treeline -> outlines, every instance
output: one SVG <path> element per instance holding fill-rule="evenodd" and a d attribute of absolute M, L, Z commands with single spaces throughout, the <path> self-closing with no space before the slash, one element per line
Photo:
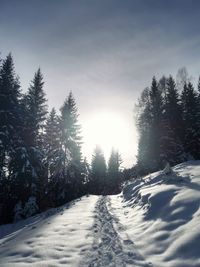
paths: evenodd
<path fill-rule="evenodd" d="M 76 198 L 88 193 L 103 194 L 111 194 L 119 192 L 121 180 L 120 164 L 121 162 L 118 152 L 112 150 L 107 167 L 103 153 L 99 147 L 94 150 L 91 167 L 83 157 L 81 150 L 82 141 L 81 132 L 81 127 L 78 121 L 78 113 L 76 103 L 72 93 L 70 92 L 58 114 L 54 108 L 48 113 L 46 96 L 43 88 L 44 86 L 43 76 L 39 68 L 35 74 L 26 93 L 22 93 L 19 80 L 15 73 L 14 65 L 11 53 L 0 63 L 0 223 L 6 223 L 19 220 L 30 216 L 51 207 L 56 207 Z"/>
<path fill-rule="evenodd" d="M 188 74 L 186 68 L 181 68 L 178 73 L 176 82 L 172 76 L 167 77 L 163 76 L 159 81 L 154 76 L 150 87 L 144 89 L 137 103 L 137 123 L 139 135 L 139 139 L 137 163 L 136 168 L 135 166 L 136 173 L 144 174 L 161 169 L 169 162 L 172 166 L 186 160 L 195 159 L 200 159 L 200 79 L 196 89 L 194 87 Z"/>

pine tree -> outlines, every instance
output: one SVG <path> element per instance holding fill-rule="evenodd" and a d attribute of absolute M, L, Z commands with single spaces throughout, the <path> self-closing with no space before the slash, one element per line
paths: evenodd
<path fill-rule="evenodd" d="M 142 93 L 140 99 L 137 101 L 139 102 L 137 106 L 137 119 L 136 117 L 138 131 L 139 133 L 139 139 L 138 148 L 137 161 L 138 167 L 141 171 L 146 173 L 147 172 L 151 170 L 153 170 L 152 167 L 154 165 L 153 160 L 150 154 L 152 149 L 151 148 L 152 143 L 151 142 L 151 131 L 152 127 L 151 120 L 152 120 L 151 111 L 150 88 L 145 88 Z"/>
<path fill-rule="evenodd" d="M 12 148 L 13 140 L 16 136 L 16 127 L 19 123 L 18 111 L 19 107 L 20 87 L 18 80 L 15 75 L 13 59 L 10 53 L 5 60 L 3 60 L 2 66 L 0 72 L 0 149 L 1 147 L 0 156 L 1 156 L 0 160 L 1 172 L 4 172 L 4 166 L 6 169 L 6 155 L 7 157 L 7 161 L 8 163 L 9 152 Z"/>
<path fill-rule="evenodd" d="M 160 158 L 160 145 L 161 129 L 161 125 L 163 110 L 163 101 L 162 97 L 161 92 L 159 89 L 157 81 L 155 77 L 153 77 L 152 82 L 151 88 L 149 93 L 150 99 L 150 126 L 149 130 L 150 150 L 151 160 L 152 169 L 156 169 L 155 170 L 159 168 L 161 163 Z"/>
<path fill-rule="evenodd" d="M 80 131 L 81 127 L 78 123 L 78 116 L 77 109 L 74 97 L 73 96 L 71 91 L 68 97 L 65 101 L 64 104 L 61 109 L 61 122 L 62 138 L 62 142 L 66 150 L 66 148 L 68 148 L 70 152 L 71 158 L 74 164 L 80 165 L 81 161 L 81 140 Z"/>
<path fill-rule="evenodd" d="M 182 144 L 180 140 L 171 127 L 168 118 L 164 117 L 166 118 L 162 120 L 161 128 L 160 147 L 160 154 L 162 167 L 164 168 L 167 162 L 170 163 L 171 166 L 173 166 L 186 160 L 187 158 Z"/>
<path fill-rule="evenodd" d="M 81 188 L 83 182 L 82 169 L 81 141 L 80 130 L 81 128 L 78 122 L 78 116 L 77 109 L 74 97 L 73 96 L 71 91 L 69 95 L 61 109 L 60 125 L 61 133 L 61 142 L 62 148 L 64 152 L 64 160 L 63 164 L 64 168 L 63 170 L 65 178 L 67 182 L 67 187 L 65 195 L 68 195 L 68 198 L 71 199 L 72 195 L 78 197 L 81 193 L 82 189 Z"/>
<path fill-rule="evenodd" d="M 161 92 L 163 100 L 163 105 L 166 101 L 167 91 L 167 79 L 168 81 L 167 77 L 163 76 L 162 77 L 159 81 L 158 83 L 159 91 Z"/>
<path fill-rule="evenodd" d="M 88 162 L 86 156 L 83 161 L 82 173 L 83 177 L 83 182 L 86 188 L 89 183 L 90 181 L 90 176 L 91 172 L 89 163 Z"/>
<path fill-rule="evenodd" d="M 61 131 L 59 125 L 59 118 L 56 113 L 55 109 L 53 108 L 50 113 L 47 119 L 45 127 L 44 141 L 45 161 L 45 166 L 47 170 L 48 182 L 47 192 L 48 200 L 48 205 L 52 206 L 56 206 L 60 204 L 64 203 L 64 199 L 62 198 L 63 194 L 64 179 L 63 166 L 63 162 L 64 152 L 61 147 L 61 143 L 60 139 L 61 135 Z"/>
<path fill-rule="evenodd" d="M 44 83 L 40 68 L 34 76 L 27 93 L 22 100 L 22 108 L 24 116 L 23 128 L 23 138 L 27 149 L 27 153 L 29 157 L 29 161 L 31 166 L 32 172 L 29 176 L 29 185 L 31 189 L 30 196 L 28 197 L 36 196 L 38 206 L 42 209 L 45 204 L 45 188 L 47 184 L 47 173 L 44 162 L 45 155 L 44 152 L 44 128 L 47 111 L 47 108 L 45 94 L 43 88 Z"/>
<path fill-rule="evenodd" d="M 43 81 L 43 77 L 40 69 L 38 69 L 34 76 L 33 80 L 28 90 L 28 93 L 26 97 L 26 101 L 28 113 L 28 118 L 27 122 L 28 134 L 27 142 L 30 146 L 42 148 L 42 141 L 45 122 L 46 117 L 47 113 L 47 108 L 45 94 L 43 88 L 44 83 Z"/>
<path fill-rule="evenodd" d="M 181 105 L 180 101 L 181 101 L 179 93 L 174 80 L 172 76 L 171 75 L 167 81 L 167 89 L 165 107 L 164 105 L 165 112 L 165 116 L 167 119 L 170 125 L 170 127 L 174 132 L 175 136 L 182 142 L 183 142 L 184 128 L 183 124 L 182 111 Z"/>
<path fill-rule="evenodd" d="M 183 119 L 185 128 L 184 137 L 184 146 L 187 153 L 195 159 L 199 159 L 200 143 L 199 127 L 198 122 L 199 118 L 198 117 L 198 112 L 199 108 L 198 97 L 197 92 L 195 91 L 193 86 L 191 82 L 188 82 L 190 83 L 184 85 L 184 88 L 182 94 L 182 99 Z"/>
<path fill-rule="evenodd" d="M 58 154 L 59 156 L 60 142 L 60 137 L 59 120 L 58 116 L 56 114 L 56 110 L 53 108 L 50 113 L 47 119 L 45 127 L 44 144 L 45 150 L 46 166 L 48 170 L 48 179 L 50 179 L 56 170 L 57 160 Z"/>
<path fill-rule="evenodd" d="M 106 178 L 106 172 L 107 170 L 105 158 L 103 153 L 101 149 L 97 146 L 94 151 L 94 154 L 92 158 L 91 169 L 91 189 L 92 193 L 100 194 L 104 194 L 105 190 Z"/>
<path fill-rule="evenodd" d="M 21 141 L 19 134 L 20 132 L 19 100 L 21 95 L 19 81 L 15 74 L 13 59 L 10 53 L 3 62 L 0 71 L 0 184 L 1 182 L 0 191 L 0 201 L 2 208 L 1 220 L 7 222 L 11 220 L 12 216 L 12 212 L 11 212 L 14 207 L 17 193 L 15 189 L 16 181 L 13 177 L 14 171 L 11 166 L 16 153 L 15 147 L 16 149 Z"/>
<path fill-rule="evenodd" d="M 107 182 L 107 191 L 109 194 L 118 193 L 120 192 L 120 182 L 121 175 L 120 170 L 120 166 L 122 162 L 121 158 L 118 151 L 112 149 L 108 163 L 108 170 L 107 177 L 108 175 Z"/>

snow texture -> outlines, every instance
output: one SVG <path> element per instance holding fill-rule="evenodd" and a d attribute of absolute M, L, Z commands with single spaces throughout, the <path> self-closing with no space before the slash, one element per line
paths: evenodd
<path fill-rule="evenodd" d="M 91 196 L 89 197 L 84 197 L 80 200 L 74 201 L 57 209 L 52 209 L 38 216 L 32 217 L 14 224 L 0 226 L 0 267 L 22 267 L 27 266 L 48 267 L 62 266 L 78 267 L 81 259 L 90 248 L 93 240 L 90 234 L 94 219 L 93 214 L 97 196 Z"/>
<path fill-rule="evenodd" d="M 111 203 L 114 210 L 114 214 L 118 216 L 121 224 L 126 226 L 126 230 L 131 240 L 134 240 L 136 247 L 142 254 L 145 259 L 150 261 L 156 267 L 200 267 L 200 161 L 191 161 L 186 163 L 180 164 L 174 167 L 171 172 L 161 171 L 147 176 L 140 180 L 134 181 L 125 186 L 122 194 L 111 198 Z"/>
<path fill-rule="evenodd" d="M 100 197 L 96 204 L 95 213 L 95 220 L 93 228 L 93 243 L 92 247 L 90 251 L 86 256 L 86 258 L 81 262 L 80 266 L 97 267 L 101 267 L 106 266 L 113 267 L 140 266 L 147 267 L 152 265 L 145 262 L 143 258 L 135 248 L 133 241 L 129 239 L 127 235 L 123 236 L 119 234 L 119 230 L 123 232 L 124 228 L 119 224 L 117 219 L 110 213 L 107 206 L 109 205 L 109 198 L 105 197 Z"/>
<path fill-rule="evenodd" d="M 122 194 L 115 196 L 87 196 L 60 207 L 12 224 L 0 226 L 0 267 L 25 267 L 29 266 L 46 267 L 64 266 L 75 267 L 200 267 L 200 261 L 200 208 L 200 161 L 190 161 L 166 170 L 151 174 L 141 179 L 130 181 L 124 188 Z M 16 213 L 21 213 L 21 208 L 19 204 L 16 208 Z"/>

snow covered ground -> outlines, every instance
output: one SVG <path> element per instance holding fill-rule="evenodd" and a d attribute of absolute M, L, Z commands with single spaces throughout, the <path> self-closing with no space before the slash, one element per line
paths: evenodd
<path fill-rule="evenodd" d="M 26 220 L 13 225 L 1 226 L 0 229 L 0 235 L 3 239 L 0 239 L 0 266 L 3 267 L 16 267 L 32 266 L 52 267 L 59 266 L 78 266 L 81 259 L 90 248 L 93 241 L 93 236 L 90 234 L 93 226 L 93 213 L 95 208 L 95 204 L 97 200 L 97 196 L 91 196 L 89 197 L 84 197 L 80 200 L 75 201 L 58 209 L 52 209 L 47 212 L 35 217 Z"/>
<path fill-rule="evenodd" d="M 140 180 L 129 182 L 120 195 L 103 197 L 99 196 L 84 197 L 58 209 L 52 209 L 42 214 L 14 224 L 0 226 L 0 267 L 48 266 L 91 267 L 107 266 L 112 267 L 129 267 L 133 266 L 150 267 L 200 267 L 200 161 L 194 161 L 175 166 L 173 173 L 167 174 L 159 172 L 147 176 Z"/>
<path fill-rule="evenodd" d="M 141 252 L 142 256 L 152 262 L 153 266 L 158 267 L 200 267 L 200 161 L 193 161 L 181 164 L 173 168 L 173 173 L 167 175 L 162 172 L 158 172 L 145 177 L 142 180 L 133 182 L 124 187 L 123 194 L 111 198 L 111 212 L 118 217 L 121 224 L 125 226 L 126 231 L 132 241 L 136 244 L 136 248 Z"/>

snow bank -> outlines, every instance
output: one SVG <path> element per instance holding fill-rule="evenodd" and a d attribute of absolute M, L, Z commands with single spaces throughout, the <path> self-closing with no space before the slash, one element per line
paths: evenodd
<path fill-rule="evenodd" d="M 8 225 L 4 225 L 0 227 L 0 267 L 14 267 L 35 266 L 40 267 L 71 266 L 69 267 L 79 266 L 79 262 L 92 245 L 93 237 L 91 234 L 91 229 L 94 222 L 94 210 L 98 197 L 94 196 L 84 197 L 80 200 L 74 201 L 57 209 L 51 209 L 44 213 L 17 223 Z"/>
<path fill-rule="evenodd" d="M 113 213 L 119 218 L 121 223 L 126 226 L 126 230 L 131 239 L 135 242 L 137 248 L 144 257 L 153 263 L 153 266 L 162 267 L 200 267 L 200 174 L 200 161 L 192 161 L 175 166 L 171 173 L 159 172 L 149 175 L 140 180 L 134 181 L 125 186 L 121 195 L 111 197 L 111 201 L 113 209 Z"/>

